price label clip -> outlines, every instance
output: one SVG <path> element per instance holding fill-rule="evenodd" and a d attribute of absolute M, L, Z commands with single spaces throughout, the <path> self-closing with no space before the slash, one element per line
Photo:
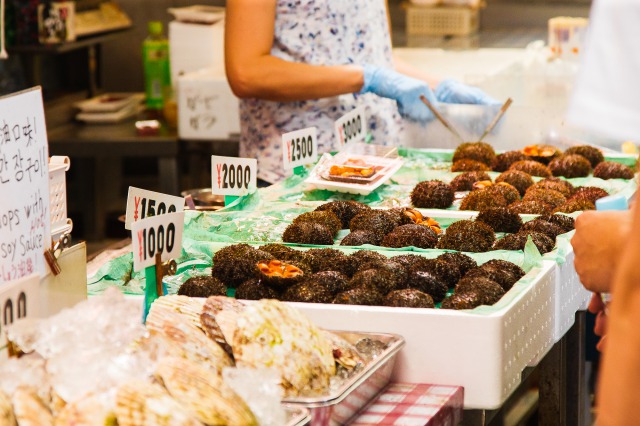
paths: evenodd
<path fill-rule="evenodd" d="M 173 275 L 177 272 L 177 264 L 175 260 L 171 259 L 165 262 L 161 262 L 161 254 L 157 253 L 155 256 L 155 264 L 145 268 L 145 278 L 146 282 L 145 291 L 145 305 L 143 322 L 145 322 L 151 306 L 156 299 L 166 294 L 166 289 L 163 283 L 163 277 Z"/>
<path fill-rule="evenodd" d="M 67 233 L 62 236 L 52 247 L 44 251 L 44 257 L 54 276 L 61 274 L 61 269 L 58 262 L 58 259 L 62 252 L 65 248 L 69 247 L 70 243 L 70 235 Z"/>

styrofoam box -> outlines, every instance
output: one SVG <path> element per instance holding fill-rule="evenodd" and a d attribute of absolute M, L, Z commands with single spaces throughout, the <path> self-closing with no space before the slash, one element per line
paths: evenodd
<path fill-rule="evenodd" d="M 510 303 L 491 314 L 487 314 L 439 309 L 393 308 L 385 307 L 295 303 L 291 304 L 306 314 L 318 326 L 329 329 L 345 329 L 357 331 L 398 333 L 406 339 L 406 346 L 400 353 L 392 380 L 401 382 L 422 383 L 463 386 L 465 390 L 465 409 L 497 409 L 521 382 L 521 374 L 526 366 L 533 365 L 543 358 L 553 344 L 554 316 L 555 263 L 545 261 L 540 268 L 535 268 L 528 273 L 536 276 L 531 284 L 516 283 L 510 292 L 517 292 Z"/>
<path fill-rule="evenodd" d="M 192 140 L 204 140 L 227 139 L 231 135 L 240 133 L 238 100 L 233 94 L 227 81 L 224 71 L 220 69 L 208 69 L 184 74 L 178 78 L 178 134 L 181 139 Z"/>

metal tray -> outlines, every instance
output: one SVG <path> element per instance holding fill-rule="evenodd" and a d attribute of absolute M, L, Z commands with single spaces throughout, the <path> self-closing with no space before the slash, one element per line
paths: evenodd
<path fill-rule="evenodd" d="M 286 415 L 286 426 L 302 426 L 306 425 L 310 422 L 311 418 L 310 411 L 306 408 L 301 406 L 289 405 L 283 405 Z"/>
<path fill-rule="evenodd" d="M 310 397 L 294 397 L 286 398 L 282 401 L 288 404 L 304 406 L 310 410 L 312 426 L 343 425 L 363 408 L 372 400 L 386 387 L 390 380 L 398 353 L 405 343 L 404 338 L 398 334 L 336 331 L 331 331 L 353 344 L 363 338 L 367 338 L 385 343 L 387 347 L 374 359 L 369 362 L 364 368 L 347 379 L 336 389 L 325 395 Z"/>

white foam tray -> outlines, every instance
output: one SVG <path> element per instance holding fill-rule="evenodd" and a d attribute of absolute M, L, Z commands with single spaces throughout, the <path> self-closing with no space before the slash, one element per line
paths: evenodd
<path fill-rule="evenodd" d="M 511 290 L 515 296 L 511 302 L 494 313 L 488 314 L 438 309 L 391 308 L 387 307 L 292 303 L 297 308 L 309 316 L 314 323 L 327 329 L 346 329 L 357 331 L 398 333 L 406 339 L 406 345 L 399 356 L 392 380 L 415 383 L 433 383 L 465 387 L 465 409 L 494 409 L 500 406 L 520 383 L 523 369 L 540 361 L 554 343 L 554 331 L 555 263 L 545 261 L 542 266 L 529 272 L 536 276 L 532 284 L 517 283 Z"/>

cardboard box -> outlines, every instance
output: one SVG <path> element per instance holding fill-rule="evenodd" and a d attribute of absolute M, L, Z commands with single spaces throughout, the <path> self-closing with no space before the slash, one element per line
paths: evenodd
<path fill-rule="evenodd" d="M 170 64 L 172 81 L 175 83 L 181 75 L 204 69 L 217 68 L 223 69 L 224 65 L 224 20 L 211 24 L 191 23 L 175 21 L 169 22 Z"/>

